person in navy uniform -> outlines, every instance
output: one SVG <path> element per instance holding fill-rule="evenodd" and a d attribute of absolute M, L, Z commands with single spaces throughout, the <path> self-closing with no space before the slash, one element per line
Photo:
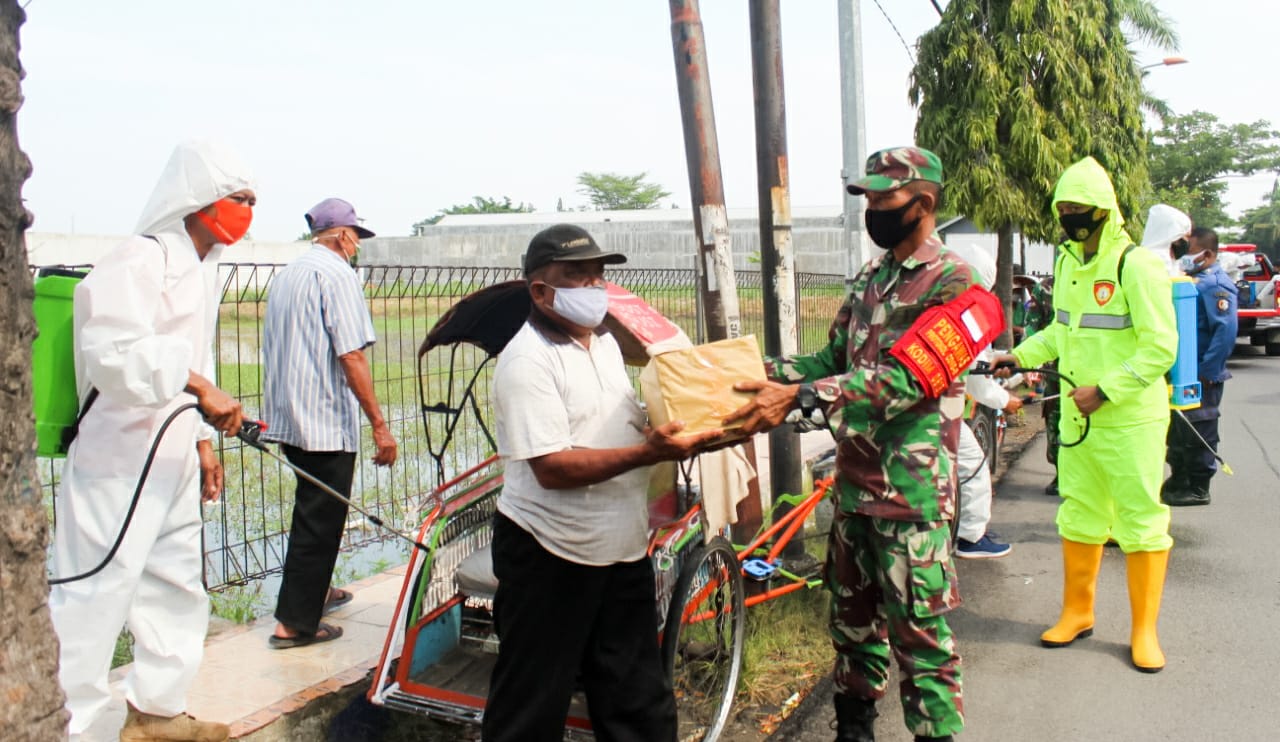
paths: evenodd
<path fill-rule="evenodd" d="M 1162 501 L 1171 506 L 1209 505 L 1210 501 L 1209 483 L 1216 470 L 1215 457 L 1198 438 L 1202 438 L 1216 451 L 1218 446 L 1220 407 L 1225 381 L 1232 376 L 1225 365 L 1234 348 L 1237 332 L 1237 288 L 1218 262 L 1218 235 L 1213 229 L 1198 227 L 1191 232 L 1186 253 L 1179 258 L 1180 268 L 1195 281 L 1199 300 L 1197 304 L 1197 346 L 1198 376 L 1202 386 L 1202 402 L 1199 408 L 1185 412 L 1188 422 L 1172 419 L 1168 439 L 1167 460 L 1173 471 L 1162 489 Z"/>

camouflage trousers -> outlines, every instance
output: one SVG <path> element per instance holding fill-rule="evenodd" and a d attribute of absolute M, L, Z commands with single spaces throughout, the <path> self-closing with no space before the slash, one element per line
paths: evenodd
<path fill-rule="evenodd" d="M 1061 416 L 1061 404 L 1060 399 L 1052 399 L 1042 403 L 1042 415 L 1045 421 L 1046 445 L 1046 457 L 1049 464 L 1056 466 L 1060 441 L 1060 433 L 1059 428 Z M 1053 396 L 1061 393 L 1061 383 L 1057 376 L 1045 374 L 1044 397 Z M 1046 364 L 1047 368 L 1057 368 L 1057 363 Z"/>
<path fill-rule="evenodd" d="M 902 675 L 900 692 L 906 726 L 914 735 L 937 736 L 958 733 L 963 727 L 960 660 L 944 614 L 960 604 L 950 550 L 950 530 L 947 524 L 888 520 L 844 512 L 838 507 L 829 536 L 825 580 L 832 595 L 830 629 L 837 657 L 834 675 L 836 691 L 853 697 L 879 699 L 886 694 L 891 650 Z"/>

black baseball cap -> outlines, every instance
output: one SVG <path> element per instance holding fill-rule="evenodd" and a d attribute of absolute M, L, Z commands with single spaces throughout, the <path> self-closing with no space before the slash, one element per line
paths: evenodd
<path fill-rule="evenodd" d="M 574 261 L 601 260 L 606 264 L 619 264 L 627 262 L 626 256 L 620 253 L 603 251 L 587 231 L 577 226 L 566 224 L 557 224 L 538 233 L 532 238 L 523 259 L 523 268 L 526 276 L 547 264 L 558 261 Z"/>

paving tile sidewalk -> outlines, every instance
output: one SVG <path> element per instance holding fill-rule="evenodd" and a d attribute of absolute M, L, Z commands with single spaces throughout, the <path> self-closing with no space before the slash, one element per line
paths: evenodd
<path fill-rule="evenodd" d="M 189 696 L 188 712 L 197 718 L 231 724 L 233 738 L 244 737 L 305 706 L 309 702 L 363 680 L 379 658 L 406 569 L 403 565 L 344 587 L 355 594 L 352 602 L 324 618 L 343 627 L 344 635 L 336 641 L 285 650 L 273 650 L 267 643 L 276 623 L 271 616 L 218 634 L 207 641 L 204 659 Z M 122 683 L 130 667 L 126 665 L 111 672 L 113 703 L 82 738 L 82 742 L 114 742 L 126 714 Z"/>

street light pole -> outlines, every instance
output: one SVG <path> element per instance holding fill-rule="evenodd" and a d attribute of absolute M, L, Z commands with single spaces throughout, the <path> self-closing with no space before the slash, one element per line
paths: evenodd
<path fill-rule="evenodd" d="M 865 199 L 848 193 L 847 183 L 861 178 L 866 167 L 865 108 L 862 74 L 862 52 L 860 0 L 838 0 L 838 30 L 841 85 L 843 162 L 840 186 L 843 204 L 844 247 L 846 252 L 845 287 L 848 291 L 857 272 L 870 257 L 871 249 L 864 228 Z"/>
<path fill-rule="evenodd" d="M 1141 66 L 1137 69 L 1141 71 L 1163 66 L 1170 66 L 1188 63 L 1189 60 L 1181 57 L 1173 56 L 1162 58 L 1161 61 Z"/>

